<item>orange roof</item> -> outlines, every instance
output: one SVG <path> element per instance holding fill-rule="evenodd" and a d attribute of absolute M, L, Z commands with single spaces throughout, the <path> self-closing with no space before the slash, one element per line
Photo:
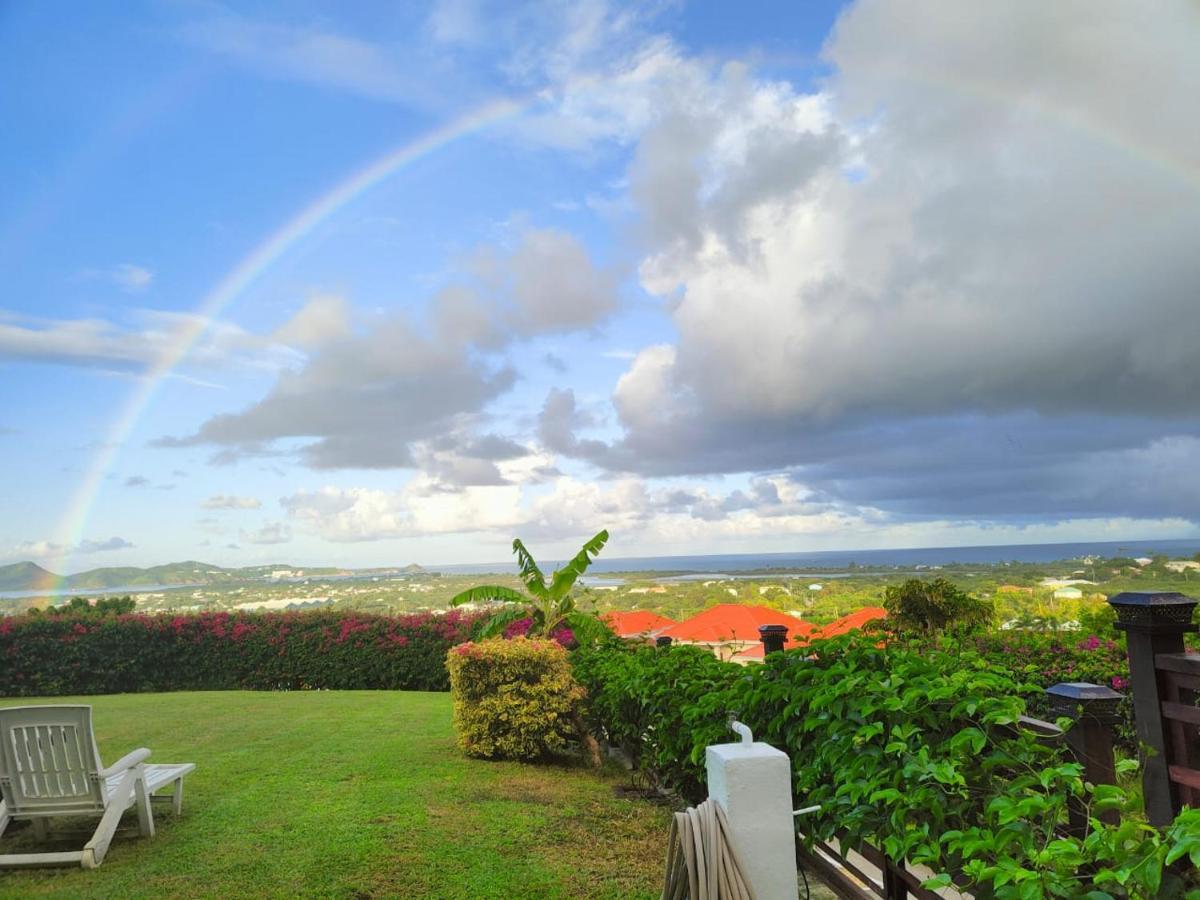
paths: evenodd
<path fill-rule="evenodd" d="M 602 618 L 619 637 L 630 637 L 650 634 L 671 626 L 676 625 L 675 621 L 648 611 L 611 611 L 603 614 Z"/>
<path fill-rule="evenodd" d="M 786 625 L 789 630 L 789 636 L 810 634 L 816 629 L 812 624 L 766 607 L 735 604 L 720 604 L 676 625 L 662 631 L 660 635 L 683 641 L 716 643 L 728 641 L 756 641 L 760 639 L 759 626 L 771 624 Z"/>
<path fill-rule="evenodd" d="M 828 638 L 845 634 L 853 630 L 860 629 L 869 622 L 884 619 L 887 615 L 887 611 L 879 607 L 865 607 L 840 618 L 829 624 L 819 629 L 817 634 L 813 635 L 814 638 Z"/>
<path fill-rule="evenodd" d="M 834 621 L 828 625 L 818 628 L 809 627 L 811 631 L 806 634 L 801 632 L 801 640 L 794 640 L 790 637 L 785 643 L 784 650 L 790 650 L 806 646 L 813 640 L 835 637 L 860 628 L 869 622 L 884 619 L 887 614 L 885 609 L 877 607 L 865 607 Z M 763 645 L 758 643 L 737 653 L 735 659 L 761 659 L 765 656 Z"/>

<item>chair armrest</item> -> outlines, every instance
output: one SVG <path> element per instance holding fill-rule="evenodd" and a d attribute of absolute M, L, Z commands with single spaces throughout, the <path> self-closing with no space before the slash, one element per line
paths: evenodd
<path fill-rule="evenodd" d="M 102 777 L 106 777 L 131 768 L 141 763 L 151 755 L 151 751 L 146 748 L 140 748 L 131 752 L 111 765 L 101 770 L 98 774 Z"/>

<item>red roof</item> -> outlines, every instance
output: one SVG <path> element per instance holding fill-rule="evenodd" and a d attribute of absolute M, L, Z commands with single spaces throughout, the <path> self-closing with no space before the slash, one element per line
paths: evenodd
<path fill-rule="evenodd" d="M 842 635 L 862 627 L 869 622 L 885 618 L 887 614 L 885 609 L 877 607 L 865 607 L 838 619 L 828 625 L 816 629 L 798 641 L 790 638 L 785 642 L 784 649 L 789 650 L 807 646 L 810 641 Z M 762 644 L 758 643 L 741 651 L 735 657 L 739 659 L 760 659 L 764 657 L 764 649 Z"/>
<path fill-rule="evenodd" d="M 676 625 L 662 631 L 659 636 L 666 636 L 682 641 L 717 643 L 729 641 L 756 641 L 760 639 L 759 626 L 771 624 L 786 625 L 790 636 L 807 636 L 816 629 L 812 624 L 767 607 L 732 604 L 720 604 Z"/>
<path fill-rule="evenodd" d="M 879 607 L 865 607 L 843 617 L 821 628 L 814 638 L 828 638 L 845 634 L 853 630 L 860 629 L 869 622 L 884 619 L 887 615 L 887 611 Z"/>
<path fill-rule="evenodd" d="M 602 618 L 619 637 L 632 637 L 650 634 L 675 625 L 675 621 L 648 611 L 612 611 L 604 614 Z"/>

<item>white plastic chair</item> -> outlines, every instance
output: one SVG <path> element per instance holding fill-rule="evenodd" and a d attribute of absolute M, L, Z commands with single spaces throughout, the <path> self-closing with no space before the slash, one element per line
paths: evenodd
<path fill-rule="evenodd" d="M 170 799 L 176 816 L 182 811 L 182 778 L 195 769 L 195 764 L 148 765 L 144 762 L 152 753 L 144 748 L 135 750 L 108 767 L 102 767 L 92 725 L 92 707 L 87 705 L 18 706 L 0 709 L 0 837 L 13 820 L 30 820 L 37 838 L 46 837 L 48 820 L 54 817 L 101 816 L 98 827 L 82 851 L 0 855 L 0 868 L 76 865 L 91 869 L 101 865 L 123 813 L 136 804 L 141 835 L 152 838 L 155 830 L 150 798 L 158 790 L 172 784 Z"/>

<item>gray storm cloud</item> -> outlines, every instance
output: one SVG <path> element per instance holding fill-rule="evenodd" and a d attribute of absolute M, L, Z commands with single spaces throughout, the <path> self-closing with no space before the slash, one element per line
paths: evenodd
<path fill-rule="evenodd" d="M 565 431 L 562 398 L 546 403 L 557 447 L 612 470 L 658 475 L 787 469 L 812 487 L 912 514 L 1186 514 L 1194 516 L 1200 373 L 1192 358 L 1200 341 L 1200 178 L 1200 130 L 1195 128 L 1194 103 L 1200 92 L 1200 10 L 1181 2 L 1164 4 L 1153 17 L 1121 4 L 1016 2 L 969 9 L 955 2 L 862 2 L 842 16 L 824 51 L 834 71 L 816 99 L 726 71 L 704 92 L 677 91 L 639 146 L 630 176 L 648 244 L 640 272 L 644 287 L 668 301 L 679 340 L 644 349 L 615 387 L 613 399 L 624 437 L 600 446 Z M 1167 491 L 1127 472 L 1144 465 Z M 672 158 L 682 160 L 673 179 L 645 176 L 670 170 Z"/>

